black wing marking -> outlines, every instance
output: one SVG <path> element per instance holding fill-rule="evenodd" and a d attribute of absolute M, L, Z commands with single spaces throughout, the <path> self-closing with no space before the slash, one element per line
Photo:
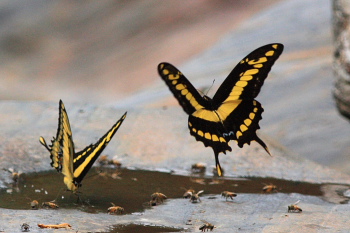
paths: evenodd
<path fill-rule="evenodd" d="M 166 83 L 170 90 L 183 108 L 184 111 L 189 115 L 199 109 L 207 107 L 207 103 L 205 100 L 198 92 L 182 73 L 176 68 L 172 65 L 168 63 L 160 63 L 158 66 L 158 70 L 159 74 Z"/>
<path fill-rule="evenodd" d="M 93 164 L 108 144 L 123 122 L 126 117 L 127 113 L 126 111 L 123 116 L 112 126 L 110 130 L 95 143 L 88 146 L 86 148 L 79 152 L 74 155 L 73 167 L 74 173 L 74 181 L 79 184 L 81 183 L 81 182 L 92 166 Z"/>

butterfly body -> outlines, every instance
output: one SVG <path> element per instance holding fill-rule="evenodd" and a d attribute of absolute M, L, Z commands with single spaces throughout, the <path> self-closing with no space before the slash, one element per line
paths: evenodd
<path fill-rule="evenodd" d="M 255 50 L 241 60 L 231 72 L 219 88 L 213 98 L 206 96 L 202 96 L 179 70 L 169 63 L 160 63 L 158 66 L 158 72 L 182 107 L 185 112 L 189 115 L 188 125 L 191 135 L 195 137 L 197 141 L 202 141 L 206 147 L 212 147 L 215 155 L 216 164 L 219 175 L 221 175 L 221 169 L 218 157 L 220 152 L 225 153 L 233 150 L 228 144 L 230 140 L 235 140 L 240 148 L 245 144 L 250 144 L 251 141 L 256 141 L 269 153 L 268 149 L 264 142 L 256 135 L 256 130 L 260 129 L 259 124 L 263 110 L 261 105 L 255 98 L 259 93 L 262 86 L 272 66 L 283 51 L 283 45 L 276 43 L 263 46 Z"/>
<path fill-rule="evenodd" d="M 68 189 L 74 192 L 76 192 L 81 185 L 83 179 L 99 156 L 110 141 L 126 117 L 126 113 L 112 126 L 110 130 L 95 143 L 88 146 L 79 152 L 75 152 L 74 144 L 72 136 L 72 133 L 68 117 L 65 107 L 62 101 L 60 99 L 59 110 L 59 120 L 56 138 L 54 137 L 51 145 L 48 146 L 44 138 L 40 136 L 40 143 L 50 152 L 51 166 L 64 175 L 64 182 Z"/>

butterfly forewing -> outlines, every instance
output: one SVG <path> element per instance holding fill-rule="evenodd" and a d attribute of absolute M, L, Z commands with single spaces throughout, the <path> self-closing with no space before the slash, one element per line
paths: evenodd
<path fill-rule="evenodd" d="M 74 156 L 73 164 L 74 176 L 74 180 L 76 183 L 80 183 L 88 172 L 96 160 L 110 141 L 121 125 L 126 117 L 127 113 L 123 113 L 125 114 L 112 126 L 110 130 L 95 143 L 90 145 L 81 151 L 76 153 Z"/>
<path fill-rule="evenodd" d="M 225 80 L 219 88 L 213 98 L 213 103 L 215 108 L 219 108 L 221 104 L 231 100 L 253 99 L 257 96 L 271 68 L 282 52 L 283 50 L 283 45 L 276 43 L 274 44 L 269 44 L 261 47 L 255 50 L 248 55 L 238 63 Z"/>
<path fill-rule="evenodd" d="M 158 66 L 158 71 L 163 80 L 164 80 L 175 97 L 183 108 L 186 113 L 190 115 L 197 110 L 206 107 L 206 102 L 198 92 L 182 73 L 176 68 L 172 65 L 168 63 L 160 63 Z"/>
<path fill-rule="evenodd" d="M 62 156 L 63 154 L 62 161 L 62 169 L 61 171 L 64 176 L 64 182 L 69 190 L 74 191 L 76 191 L 78 187 L 77 186 L 74 182 L 74 178 L 73 171 L 74 173 L 73 166 L 73 160 L 72 158 L 74 154 L 74 145 L 72 137 L 72 135 L 67 133 L 63 133 L 62 146 Z"/>

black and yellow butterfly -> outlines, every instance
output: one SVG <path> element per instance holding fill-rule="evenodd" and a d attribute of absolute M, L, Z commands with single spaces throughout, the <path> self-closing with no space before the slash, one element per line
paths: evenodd
<path fill-rule="evenodd" d="M 221 176 L 222 172 L 218 157 L 219 153 L 232 150 L 228 143 L 231 139 L 237 141 L 238 146 L 242 148 L 245 143 L 249 145 L 251 141 L 256 141 L 270 154 L 266 145 L 256 134 L 256 130 L 260 128 L 259 123 L 263 109 L 260 103 L 254 99 L 259 93 L 265 79 L 274 63 L 283 51 L 283 45 L 278 43 L 266 45 L 256 49 L 239 62 L 219 88 L 212 99 L 207 96 L 202 96 L 179 70 L 169 63 L 160 63 L 158 66 L 158 72 L 178 101 L 184 110 L 189 116 L 188 125 L 191 135 L 195 137 L 197 141 L 202 141 L 206 147 L 211 146 L 214 151 L 218 174 Z"/>
<path fill-rule="evenodd" d="M 64 182 L 69 190 L 76 192 L 81 185 L 83 179 L 99 156 L 110 141 L 126 117 L 127 112 L 113 125 L 111 129 L 94 144 L 91 144 L 81 151 L 75 152 L 71 129 L 67 113 L 63 103 L 60 99 L 59 106 L 59 114 L 58 127 L 56 137 L 51 140 L 52 144 L 48 146 L 44 138 L 40 136 L 40 143 L 50 152 L 51 166 L 64 175 Z"/>

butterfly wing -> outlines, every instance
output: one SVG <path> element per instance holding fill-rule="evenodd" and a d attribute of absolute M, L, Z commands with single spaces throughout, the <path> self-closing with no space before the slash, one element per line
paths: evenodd
<path fill-rule="evenodd" d="M 179 103 L 183 108 L 184 111 L 189 115 L 190 115 L 197 110 L 205 107 L 207 104 L 205 100 L 198 92 L 183 74 L 176 68 L 172 65 L 168 63 L 160 63 L 158 66 L 158 70 L 159 74 L 165 82 Z"/>
<path fill-rule="evenodd" d="M 62 143 L 61 147 L 62 149 L 62 169 L 61 171 L 64 176 L 64 182 L 69 190 L 76 192 L 78 188 L 78 183 L 74 182 L 73 169 L 73 161 L 74 149 L 74 145 L 72 137 L 72 134 L 66 133 L 66 131 L 63 135 Z"/>
<path fill-rule="evenodd" d="M 62 147 L 63 139 L 65 134 L 69 135 L 71 141 L 72 139 L 72 133 L 67 113 L 64 105 L 62 101 L 63 100 L 60 100 L 59 105 L 59 110 L 58 127 L 56 135 L 51 142 L 53 143 L 49 146 L 47 145 L 45 139 L 41 136 L 39 140 L 42 145 L 45 146 L 50 153 L 51 162 L 51 166 L 55 168 L 58 172 L 62 172 L 62 160 L 63 154 Z M 74 145 L 73 147 L 73 152 L 74 150 Z"/>
<path fill-rule="evenodd" d="M 46 147 L 50 151 L 51 165 L 53 167 L 59 172 L 61 172 L 64 176 L 64 182 L 69 190 L 76 191 L 78 186 L 74 183 L 73 176 L 73 164 L 74 146 L 71 129 L 67 112 L 63 103 L 60 99 L 59 106 L 59 113 L 58 128 L 56 136 L 52 141 L 52 145 L 48 146 L 47 145 L 43 137 L 40 137 L 40 143 Z"/>
<path fill-rule="evenodd" d="M 81 182 L 92 166 L 93 164 L 108 144 L 123 122 L 126 117 L 126 111 L 123 116 L 113 125 L 111 129 L 94 144 L 92 144 L 86 147 L 86 148 L 79 152 L 74 155 L 73 167 L 74 173 L 74 182 L 78 184 L 82 183 Z"/>
<path fill-rule="evenodd" d="M 261 116 L 263 109 L 260 103 L 254 99 L 258 94 L 272 66 L 283 51 L 283 45 L 275 43 L 263 46 L 255 50 L 243 59 L 237 65 L 222 84 L 213 98 L 213 105 L 217 113 L 225 128 L 223 135 L 226 138 L 232 139 L 237 141 L 239 147 L 242 147 L 245 143 L 250 144 L 251 141 L 256 140 L 269 154 L 269 152 L 265 144 L 256 134 L 256 130 L 259 129 L 259 122 L 262 118 Z"/>
<path fill-rule="evenodd" d="M 254 99 L 258 95 L 263 84 L 274 63 L 279 57 L 283 51 L 284 45 L 276 43 L 274 44 L 269 44 L 261 47 L 255 50 L 241 60 L 231 72 L 219 88 L 213 98 L 214 108 L 218 109 L 221 105 L 227 102 L 235 100 Z"/>

